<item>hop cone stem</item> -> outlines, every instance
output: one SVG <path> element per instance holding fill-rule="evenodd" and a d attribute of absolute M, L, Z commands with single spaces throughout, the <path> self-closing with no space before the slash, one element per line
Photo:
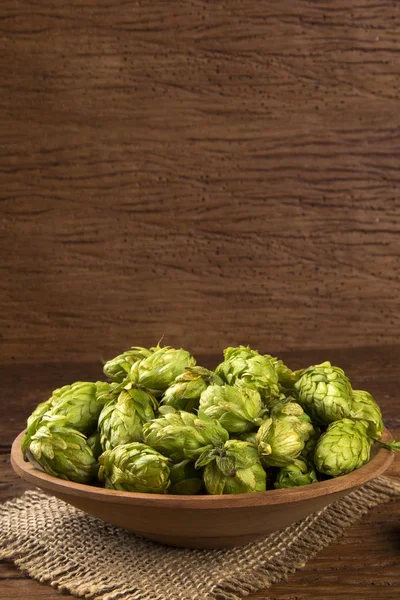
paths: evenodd
<path fill-rule="evenodd" d="M 373 441 L 378 443 L 385 448 L 392 451 L 400 451 L 400 442 L 396 441 L 384 442 L 380 440 L 375 438 L 370 438 L 374 440 Z"/>

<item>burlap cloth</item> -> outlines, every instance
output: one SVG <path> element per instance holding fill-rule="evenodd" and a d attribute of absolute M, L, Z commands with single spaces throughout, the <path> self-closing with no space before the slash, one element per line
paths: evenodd
<path fill-rule="evenodd" d="M 158 545 L 89 516 L 61 501 L 36 490 L 26 492 L 22 497 L 8 501 L 0 507 L 0 559 L 10 559 L 22 570 L 31 577 L 78 596 L 100 600 L 132 599 L 145 600 L 235 600 L 284 579 L 297 569 L 303 567 L 312 556 L 337 538 L 371 508 L 400 496 L 400 480 L 384 477 L 380 477 L 309 517 L 265 538 L 234 549 L 222 550 L 187 550 Z"/>

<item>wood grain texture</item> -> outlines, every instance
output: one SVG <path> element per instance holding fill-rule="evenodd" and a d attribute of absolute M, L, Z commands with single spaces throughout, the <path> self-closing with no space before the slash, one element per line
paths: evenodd
<path fill-rule="evenodd" d="M 287 582 L 274 585 L 269 589 L 247 597 L 253 600 L 334 600 L 338 599 L 365 600 L 397 600 L 399 596 L 400 574 L 400 547 L 399 543 L 400 501 L 374 508 L 356 525 L 351 527 L 339 540 L 321 552 L 302 569 L 291 575 Z M 19 495 L 28 487 L 11 469 L 8 455 L 12 440 L 24 426 L 27 416 L 36 404 L 47 397 L 53 388 L 76 379 L 95 379 L 101 376 L 101 366 L 95 363 L 82 364 L 14 365 L 0 367 L 0 377 L 3 387 L 3 397 L 8 398 L 7 407 L 3 402 L 0 424 L 0 501 Z M 382 408 L 385 422 L 396 438 L 400 440 L 400 428 L 398 390 L 398 378 L 394 368 L 400 359 L 400 346 L 393 347 L 347 349 L 332 349 L 328 351 L 309 350 L 283 353 L 284 359 L 294 367 L 317 362 L 328 353 L 334 363 L 342 365 L 350 377 L 354 387 L 367 389 L 376 396 Z M 9 563 L 1 562 L 0 567 L 0 600 L 21 600 L 28 597 L 34 600 L 58 600 L 64 596 L 50 587 L 27 578 Z M 400 454 L 387 474 L 400 478 Z M 213 356 L 201 357 L 201 363 L 213 367 L 218 357 Z"/>
<path fill-rule="evenodd" d="M 165 343 L 186 347 L 194 352 L 217 352 L 229 344 L 249 343 L 256 347 L 285 349 L 396 344 L 399 338 L 400 124 L 400 10 L 398 2 L 366 0 L 360 2 L 299 0 L 159 1 L 88 0 L 81 2 L 2 0 L 0 12 L 0 241 L 1 265 L 0 300 L 1 362 L 99 360 L 133 344 L 153 345 L 163 334 Z"/>

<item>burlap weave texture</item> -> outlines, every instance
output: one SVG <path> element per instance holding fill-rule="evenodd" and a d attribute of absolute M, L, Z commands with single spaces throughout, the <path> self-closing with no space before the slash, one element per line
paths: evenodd
<path fill-rule="evenodd" d="M 284 579 L 291 573 L 305 565 L 310 558 L 334 540 L 372 508 L 400 496 L 400 481 L 386 477 L 380 477 L 324 509 L 285 529 L 242 547 L 224 550 L 185 550 L 158 545 L 91 517 L 55 498 L 38 491 L 29 491 L 19 498 L 9 501 L 0 507 L 0 559 L 10 559 L 28 575 L 78 596 L 99 600 L 235 600 Z"/>

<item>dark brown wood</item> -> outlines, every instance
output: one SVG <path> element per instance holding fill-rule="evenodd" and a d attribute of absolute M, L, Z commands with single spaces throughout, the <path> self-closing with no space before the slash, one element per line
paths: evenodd
<path fill-rule="evenodd" d="M 400 501 L 372 509 L 359 523 L 348 530 L 343 537 L 320 553 L 301 570 L 290 576 L 287 582 L 275 585 L 270 589 L 249 597 L 253 599 L 308 600 L 334 600 L 338 598 L 382 600 L 394 600 L 398 598 L 400 578 L 400 548 L 399 543 Z M 0 437 L 2 441 L 0 459 L 0 501 L 22 493 L 28 487 L 10 468 L 8 455 L 11 442 L 24 425 L 25 420 L 35 403 L 47 397 L 53 388 L 76 379 L 95 379 L 102 376 L 100 366 L 95 364 L 66 365 L 18 365 L 0 368 L 0 376 L 3 386 L 2 417 L 0 421 Z M 333 362 L 344 367 L 351 378 L 354 387 L 370 390 L 376 397 L 382 407 L 386 424 L 398 440 L 400 433 L 397 365 L 400 358 L 400 346 L 370 349 L 315 351 L 284 353 L 285 359 L 294 367 L 317 362 L 324 358 L 331 358 Z M 7 563 L 0 563 L 0 600 L 21 600 L 25 598 L 55 600 L 62 597 L 60 593 L 47 586 L 26 578 L 14 567 Z M 396 459 L 388 473 L 400 478 L 400 461 L 397 455 Z M 204 364 L 215 364 L 216 357 L 204 358 Z"/>
<path fill-rule="evenodd" d="M 2 0 L 0 20 L 0 188 L 2 276 L 0 282 L 1 363 L 105 359 L 133 343 L 152 346 L 163 334 L 165 343 L 186 347 L 193 352 L 219 351 L 227 345 L 241 343 L 273 349 L 358 346 L 397 343 L 400 334 L 399 287 L 399 92 L 400 12 L 398 2 L 369 0 L 358 3 L 304 0 L 157 1 L 89 0 L 85 3 Z"/>

